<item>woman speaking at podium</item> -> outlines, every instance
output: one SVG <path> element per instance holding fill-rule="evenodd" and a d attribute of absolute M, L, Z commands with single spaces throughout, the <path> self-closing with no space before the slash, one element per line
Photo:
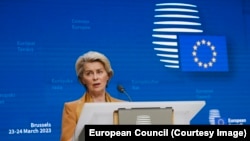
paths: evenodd
<path fill-rule="evenodd" d="M 106 89 L 109 81 L 113 75 L 114 73 L 111 67 L 111 65 L 109 59 L 103 54 L 99 52 L 94 51 L 90 51 L 78 57 L 76 61 L 75 67 L 77 76 L 80 83 L 84 86 L 86 91 L 84 92 L 82 97 L 81 98 L 74 101 L 69 102 L 65 102 L 64 105 L 62 117 L 62 121 L 61 134 L 60 140 L 63 141 L 71 141 L 74 134 L 77 123 L 83 107 L 85 102 L 119 102 L 124 101 L 113 97 L 106 91 Z"/>

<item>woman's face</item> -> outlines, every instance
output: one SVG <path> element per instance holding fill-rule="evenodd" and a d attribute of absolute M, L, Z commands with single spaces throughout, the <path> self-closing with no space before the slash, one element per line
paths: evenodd
<path fill-rule="evenodd" d="M 84 70 L 82 78 L 83 85 L 84 83 L 88 89 L 89 92 L 101 92 L 105 90 L 106 88 L 107 83 L 109 79 L 108 73 L 107 72 L 104 67 L 104 65 L 100 62 L 88 62 L 84 64 Z"/>

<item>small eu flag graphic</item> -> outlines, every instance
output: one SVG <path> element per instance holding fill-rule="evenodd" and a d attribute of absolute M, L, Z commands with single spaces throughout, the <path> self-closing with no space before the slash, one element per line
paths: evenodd
<path fill-rule="evenodd" d="M 179 48 L 181 68 L 182 71 L 197 72 L 197 71 L 210 72 L 223 72 L 228 71 L 228 60 L 227 53 L 226 40 L 224 36 L 219 36 L 189 35 L 181 35 L 178 37 L 179 41 Z"/>

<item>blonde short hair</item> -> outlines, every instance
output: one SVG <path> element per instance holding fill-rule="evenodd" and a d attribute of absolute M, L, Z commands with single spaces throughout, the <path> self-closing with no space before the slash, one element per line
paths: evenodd
<path fill-rule="evenodd" d="M 114 74 L 114 73 L 109 60 L 105 55 L 99 52 L 95 51 L 89 51 L 83 54 L 84 55 L 79 56 L 77 60 L 76 59 L 75 68 L 77 77 L 79 78 L 83 75 L 84 69 L 84 64 L 87 62 L 99 62 L 103 64 L 105 69 L 108 74 L 109 77 L 111 78 Z"/>

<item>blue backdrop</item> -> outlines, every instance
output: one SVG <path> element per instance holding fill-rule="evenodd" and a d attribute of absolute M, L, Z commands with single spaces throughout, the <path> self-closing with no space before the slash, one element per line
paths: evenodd
<path fill-rule="evenodd" d="M 191 122 L 191 124 L 219 124 L 219 119 L 224 120 L 224 124 L 249 124 L 250 114 L 249 110 L 250 106 L 250 88 L 247 82 L 250 78 L 250 2 L 246 0 L 205 0 L 201 1 L 195 0 L 136 0 L 132 2 L 125 0 L 84 0 L 38 0 L 34 1 L 30 0 L 23 1 L 15 0 L 0 0 L 0 13 L 1 21 L 0 26 L 0 118 L 0 134 L 1 140 L 9 141 L 20 140 L 34 140 L 38 141 L 49 140 L 59 140 L 60 135 L 62 110 L 64 102 L 78 99 L 84 92 L 84 88 L 78 83 L 74 68 L 77 57 L 86 51 L 93 50 L 102 51 L 110 60 L 115 73 L 107 90 L 115 97 L 128 100 L 127 96 L 118 92 L 116 88 L 118 84 L 123 85 L 133 101 L 156 101 L 201 100 L 206 101 L 206 105 Z"/>

